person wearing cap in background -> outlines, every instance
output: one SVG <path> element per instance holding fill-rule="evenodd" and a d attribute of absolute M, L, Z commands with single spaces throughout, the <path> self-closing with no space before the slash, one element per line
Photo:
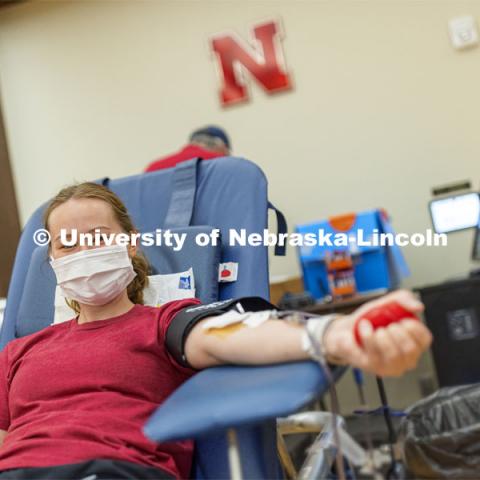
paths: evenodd
<path fill-rule="evenodd" d="M 207 127 L 196 130 L 190 135 L 189 143 L 179 151 L 171 155 L 159 159 L 151 163 L 145 170 L 145 172 L 150 172 L 162 169 L 173 167 L 179 163 L 194 158 L 199 157 L 205 160 L 220 157 L 229 156 L 231 149 L 230 141 L 226 132 L 221 128 L 214 126 L 207 126 Z"/>

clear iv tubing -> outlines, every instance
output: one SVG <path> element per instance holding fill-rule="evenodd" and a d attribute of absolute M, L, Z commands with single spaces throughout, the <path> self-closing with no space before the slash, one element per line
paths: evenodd
<path fill-rule="evenodd" d="M 326 377 L 329 385 L 329 390 L 331 398 L 331 404 L 334 440 L 336 445 L 336 467 L 339 480 L 344 480 L 346 479 L 343 461 L 342 449 L 338 429 L 338 421 L 337 423 L 339 408 L 338 399 L 335 387 L 334 379 L 331 371 L 321 352 L 321 348 L 319 339 L 315 338 L 313 334 L 305 327 L 307 320 L 311 318 L 318 318 L 318 316 L 294 311 L 276 311 L 277 315 L 280 314 L 286 319 L 303 325 L 314 350 L 314 358 L 320 366 Z"/>
<path fill-rule="evenodd" d="M 314 337 L 314 336 L 306 327 L 305 329 L 315 352 L 314 358 L 321 367 L 324 372 L 329 384 L 329 390 L 331 398 L 331 405 L 333 424 L 333 429 L 334 439 L 336 446 L 336 464 L 337 474 L 340 480 L 344 480 L 346 479 L 343 461 L 342 446 L 341 448 L 340 436 L 338 430 L 338 422 L 339 404 L 333 376 L 331 371 L 321 352 L 320 341 Z"/>

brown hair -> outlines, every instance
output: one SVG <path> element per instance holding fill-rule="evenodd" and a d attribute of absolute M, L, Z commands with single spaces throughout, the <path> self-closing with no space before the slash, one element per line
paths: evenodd
<path fill-rule="evenodd" d="M 51 214 L 54 209 L 71 199 L 98 199 L 107 203 L 112 209 L 115 218 L 125 233 L 131 233 L 136 231 L 136 230 L 124 204 L 117 195 L 106 187 L 92 182 L 83 182 L 85 183 L 76 184 L 63 188 L 52 200 L 46 209 L 43 218 L 45 227 L 48 231 L 48 221 Z M 143 304 L 143 290 L 148 284 L 148 276 L 150 268 L 146 259 L 139 251 L 132 259 L 133 268 L 137 275 L 127 287 L 128 298 L 135 304 Z M 80 311 L 80 306 L 77 302 L 72 300 L 67 302 L 70 307 L 78 314 Z"/>

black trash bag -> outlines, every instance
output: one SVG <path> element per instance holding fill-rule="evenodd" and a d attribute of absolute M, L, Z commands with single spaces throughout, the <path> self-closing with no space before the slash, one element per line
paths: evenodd
<path fill-rule="evenodd" d="M 403 442 L 404 456 L 405 463 L 409 471 L 419 479 L 439 479 L 443 478 L 458 479 L 480 479 L 480 384 L 443 388 L 430 396 L 418 402 L 407 410 L 407 415 L 403 420 L 400 426 L 400 438 Z"/>

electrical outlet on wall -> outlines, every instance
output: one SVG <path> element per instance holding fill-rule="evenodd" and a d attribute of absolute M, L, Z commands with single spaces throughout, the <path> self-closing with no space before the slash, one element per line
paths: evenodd
<path fill-rule="evenodd" d="M 448 23 L 449 31 L 452 44 L 456 49 L 464 49 L 478 45 L 479 39 L 477 27 L 473 16 L 463 16 L 452 18 Z"/>

